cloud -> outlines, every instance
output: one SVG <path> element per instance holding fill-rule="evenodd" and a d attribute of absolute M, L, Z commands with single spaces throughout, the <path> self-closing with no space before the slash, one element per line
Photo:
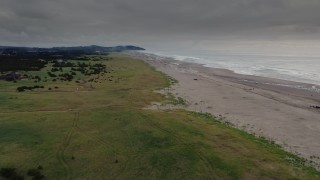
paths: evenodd
<path fill-rule="evenodd" d="M 99 44 L 103 45 L 114 44 L 125 44 L 129 43 L 145 45 L 164 44 L 182 44 L 186 42 L 197 43 L 203 40 L 253 40 L 258 39 L 262 40 L 283 39 L 287 40 L 302 39 L 308 40 L 318 38 L 320 34 L 320 1 L 316 0 L 303 1 L 299 0 L 201 0 L 197 1 L 191 0 L 95 0 L 89 1 L 85 0 L 0 0 L 0 44 L 25 45 L 39 45 L 43 46 L 60 45 Z"/>

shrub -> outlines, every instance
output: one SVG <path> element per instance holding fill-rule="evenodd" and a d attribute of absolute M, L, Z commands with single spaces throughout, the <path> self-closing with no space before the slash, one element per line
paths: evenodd
<path fill-rule="evenodd" d="M 22 176 L 18 174 L 17 173 L 15 168 L 1 168 L 0 173 L 1 176 L 6 179 L 18 180 L 22 180 L 24 179 L 23 176 Z"/>
<path fill-rule="evenodd" d="M 44 86 L 40 86 L 36 85 L 34 86 L 29 86 L 31 87 L 26 86 L 22 86 L 17 88 L 17 91 L 20 92 L 24 92 L 26 90 L 31 90 L 35 89 L 44 88 Z"/>
<path fill-rule="evenodd" d="M 51 77 L 56 77 L 56 75 L 54 73 L 50 72 L 48 72 L 48 75 Z"/>
<path fill-rule="evenodd" d="M 30 169 L 29 171 L 28 169 L 27 175 L 32 177 L 33 180 L 41 180 L 45 178 L 45 176 L 41 174 L 40 170 L 38 169 Z"/>

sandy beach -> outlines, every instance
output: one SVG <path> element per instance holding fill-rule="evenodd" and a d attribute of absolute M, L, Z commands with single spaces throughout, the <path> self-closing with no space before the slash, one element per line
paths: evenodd
<path fill-rule="evenodd" d="M 274 141 L 287 150 L 307 159 L 312 160 L 318 167 L 320 163 L 320 109 L 316 108 L 320 103 L 320 95 L 319 86 L 308 84 L 262 77 L 236 74 L 231 71 L 222 69 L 209 68 L 199 64 L 187 63 L 167 58 L 149 54 L 139 53 L 130 53 L 130 55 L 143 60 L 160 71 L 178 80 L 178 83 L 169 89 L 175 95 L 183 98 L 188 101 L 187 109 L 194 111 L 207 112 L 219 117 L 239 128 Z"/>

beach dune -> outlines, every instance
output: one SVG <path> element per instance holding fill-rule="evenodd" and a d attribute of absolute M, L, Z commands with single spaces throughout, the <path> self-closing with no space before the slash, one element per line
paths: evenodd
<path fill-rule="evenodd" d="M 315 85 L 301 83 L 262 77 L 236 74 L 229 70 L 209 68 L 199 64 L 187 63 L 167 58 L 149 54 L 137 53 L 130 54 L 130 55 L 144 60 L 152 66 L 161 71 L 178 80 L 178 83 L 170 88 L 172 93 L 187 100 L 188 104 L 187 109 L 194 111 L 207 112 L 219 117 L 239 128 L 255 134 L 259 136 L 263 136 L 275 142 L 283 147 L 287 150 L 307 159 L 312 160 L 318 167 L 320 162 L 320 110 L 315 107 L 320 104 L 320 92 Z"/>

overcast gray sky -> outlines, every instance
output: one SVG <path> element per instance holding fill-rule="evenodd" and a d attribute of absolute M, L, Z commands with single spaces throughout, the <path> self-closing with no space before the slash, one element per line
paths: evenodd
<path fill-rule="evenodd" d="M 170 47 L 204 47 L 211 46 L 217 48 L 221 45 L 230 43 L 237 47 L 240 41 L 243 46 L 267 46 L 276 42 L 282 46 L 292 45 L 297 46 L 312 46 L 319 47 L 320 35 L 320 0 L 0 0 L 0 44 L 5 45 L 38 46 L 77 45 L 86 45 L 90 44 L 107 45 L 130 44 L 153 48 Z"/>

